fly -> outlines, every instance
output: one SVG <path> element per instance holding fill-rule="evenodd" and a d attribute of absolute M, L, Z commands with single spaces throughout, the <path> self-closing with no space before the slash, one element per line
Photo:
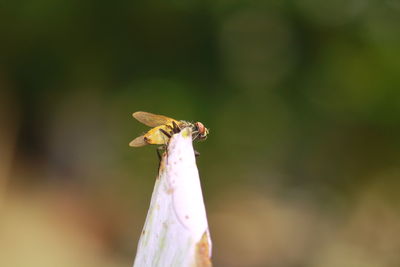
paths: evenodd
<path fill-rule="evenodd" d="M 139 147 L 144 146 L 150 144 L 162 145 L 166 145 L 173 134 L 181 132 L 179 131 L 186 127 L 190 127 L 192 130 L 192 136 L 193 140 L 204 140 L 207 138 L 209 131 L 201 122 L 197 122 L 193 123 L 181 120 L 177 120 L 161 115 L 154 114 L 147 112 L 139 111 L 133 113 L 133 117 L 142 123 L 148 126 L 153 128 L 148 131 L 144 134 L 138 137 L 131 141 L 129 145 L 132 147 Z"/>

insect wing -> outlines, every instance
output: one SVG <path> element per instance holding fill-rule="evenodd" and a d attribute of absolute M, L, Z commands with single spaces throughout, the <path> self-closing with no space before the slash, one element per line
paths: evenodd
<path fill-rule="evenodd" d="M 134 147 L 139 147 L 147 145 L 148 143 L 145 141 L 144 136 L 139 136 L 129 143 L 129 146 Z"/>
<path fill-rule="evenodd" d="M 156 127 L 158 126 L 168 124 L 173 122 L 171 121 L 177 121 L 173 119 L 162 115 L 159 115 L 141 111 L 139 111 L 132 114 L 132 116 L 140 122 L 150 127 Z"/>

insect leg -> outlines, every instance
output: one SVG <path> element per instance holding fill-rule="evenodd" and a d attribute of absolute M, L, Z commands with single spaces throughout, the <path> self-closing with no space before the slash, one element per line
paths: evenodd
<path fill-rule="evenodd" d="M 157 150 L 156 150 L 159 161 L 160 165 L 161 163 L 162 156 L 161 153 L 163 148 L 161 147 L 163 146 L 157 147 Z"/>
<path fill-rule="evenodd" d="M 165 145 L 164 145 L 157 147 L 157 149 L 156 150 L 159 161 L 158 166 L 158 174 L 159 172 L 161 167 L 162 161 L 162 152 L 165 148 L 166 149 Z M 166 152 L 167 154 L 167 151 Z"/>
<path fill-rule="evenodd" d="M 198 131 L 194 131 L 192 134 L 192 137 L 193 141 L 197 139 L 199 137 L 200 133 Z"/>

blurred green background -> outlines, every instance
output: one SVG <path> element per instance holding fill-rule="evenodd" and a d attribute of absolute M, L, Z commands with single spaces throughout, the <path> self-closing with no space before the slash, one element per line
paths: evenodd
<path fill-rule="evenodd" d="M 215 266 L 334 267 L 372 266 L 389 267 L 400 266 L 400 10 L 399 0 L 271 1 L 121 1 L 114 3 L 103 1 L 49 0 L 21 1 L 1 3 L 0 14 L 1 53 L 0 68 L 0 266 L 131 266 L 150 200 L 158 165 L 155 147 L 130 148 L 127 143 L 148 129 L 130 117 L 133 111 L 142 110 L 186 120 L 203 122 L 211 131 L 207 141 L 195 144 L 201 155 L 198 162 L 213 243 L 213 259 Z"/>

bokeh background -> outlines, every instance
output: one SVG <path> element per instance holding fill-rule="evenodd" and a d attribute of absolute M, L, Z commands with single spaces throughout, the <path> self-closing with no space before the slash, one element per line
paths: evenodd
<path fill-rule="evenodd" d="M 198 161 L 213 243 L 213 259 L 215 266 L 333 267 L 375 266 L 384 267 L 400 266 L 400 4 L 399 0 L 271 1 L 132 1 L 22 0 L 2 3 L 0 10 L 0 266 L 131 266 L 150 200 L 158 165 L 155 147 L 130 148 L 127 143 L 147 129 L 131 117 L 132 112 L 142 110 L 182 119 L 203 122 L 211 131 L 208 141 L 195 144 L 201 154 Z"/>

